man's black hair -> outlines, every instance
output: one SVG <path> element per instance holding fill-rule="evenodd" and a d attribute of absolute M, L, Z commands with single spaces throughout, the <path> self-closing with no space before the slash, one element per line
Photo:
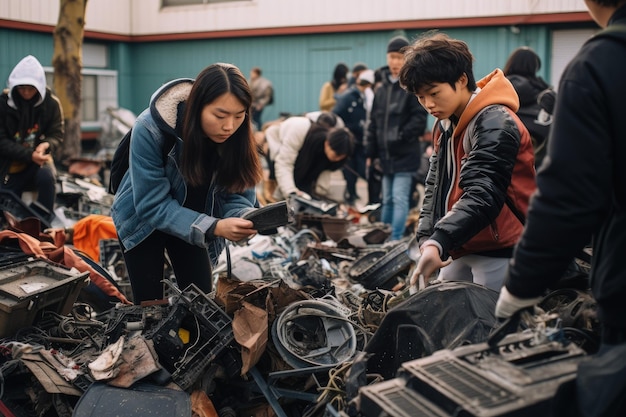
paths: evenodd
<path fill-rule="evenodd" d="M 399 74 L 399 79 L 402 86 L 408 91 L 415 94 L 423 88 L 438 83 L 448 83 L 455 89 L 455 84 L 464 73 L 468 79 L 468 88 L 471 92 L 476 89 L 476 83 L 473 72 L 473 57 L 467 44 L 461 40 L 453 39 L 442 33 L 429 33 L 404 49 L 405 62 Z"/>

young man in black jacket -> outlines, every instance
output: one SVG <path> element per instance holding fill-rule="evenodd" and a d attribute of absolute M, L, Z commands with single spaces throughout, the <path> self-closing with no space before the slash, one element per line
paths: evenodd
<path fill-rule="evenodd" d="M 500 69 L 496 69 L 478 81 L 474 78 L 473 57 L 466 42 L 433 31 L 421 37 L 405 50 L 405 63 L 400 72 L 400 83 L 417 97 L 422 106 L 437 120 L 433 129 L 433 148 L 425 184 L 425 194 L 416 235 L 421 255 L 411 279 L 412 284 L 419 281 L 421 275 L 428 278 L 439 270 L 438 281 L 470 281 L 498 291 L 501 287 L 513 249 L 521 234 L 529 200 L 536 187 L 532 142 L 529 132 L 516 114 L 519 104 L 518 94 Z"/>
<path fill-rule="evenodd" d="M 577 377 L 579 406 L 583 415 L 626 416 L 626 270 L 623 261 L 626 245 L 626 127 L 624 120 L 626 80 L 623 74 L 626 63 L 626 0 L 584 0 L 592 17 L 602 27 L 615 28 L 616 32 L 596 35 L 587 41 L 568 65 L 560 80 L 553 125 L 547 155 L 537 177 L 538 189 L 531 203 L 525 230 L 518 244 L 496 307 L 496 317 L 507 318 L 519 310 L 536 304 L 550 287 L 561 277 L 574 256 L 593 238 L 593 259 L 591 273 L 591 287 L 598 306 L 598 317 L 602 325 L 601 345 L 594 371 L 582 364 Z"/>
<path fill-rule="evenodd" d="M 354 150 L 343 170 L 344 177 L 346 181 L 346 188 L 345 199 L 347 203 L 353 205 L 359 197 L 356 191 L 357 175 L 364 178 L 366 176 L 365 169 L 366 162 L 363 138 L 367 120 L 366 97 L 366 91 L 374 85 L 374 72 L 369 69 L 362 70 L 354 84 L 338 97 L 332 112 L 338 116 L 343 120 L 346 127 L 353 134 L 355 142 Z"/>

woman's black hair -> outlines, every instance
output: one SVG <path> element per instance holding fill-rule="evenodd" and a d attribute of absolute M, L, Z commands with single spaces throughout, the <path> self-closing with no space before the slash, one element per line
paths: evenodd
<path fill-rule="evenodd" d="M 335 113 L 328 111 L 322 111 L 319 115 L 316 121 L 316 123 L 317 123 L 326 127 L 326 128 L 330 128 L 334 127 L 337 123 L 337 117 Z"/>
<path fill-rule="evenodd" d="M 503 69 L 504 74 L 507 76 L 514 75 L 518 75 L 526 77 L 535 77 L 541 66 L 541 62 L 540 58 L 531 48 L 524 46 L 525 47 L 520 47 L 514 50 L 509 57 Z"/>
<path fill-rule="evenodd" d="M 241 192 L 256 185 L 262 178 L 262 170 L 252 129 L 250 113 L 252 94 L 246 79 L 238 68 L 232 64 L 217 63 L 207 67 L 197 76 L 185 105 L 184 114 L 183 137 L 184 142 L 181 165 L 181 170 L 186 181 L 192 186 L 209 183 L 214 176 L 216 183 L 230 192 Z M 207 138 L 203 130 L 201 117 L 204 107 L 227 93 L 231 93 L 238 99 L 246 110 L 245 120 L 227 141 L 221 144 L 217 144 Z M 220 156 L 217 166 L 208 166 L 205 156 L 214 152 Z"/>
<path fill-rule="evenodd" d="M 354 137 L 352 133 L 346 128 L 333 128 L 328 131 L 327 138 L 328 143 L 331 149 L 338 155 L 342 155 L 351 156 L 354 150 Z"/>
<path fill-rule="evenodd" d="M 339 63 L 334 67 L 333 78 L 331 81 L 334 90 L 338 89 L 340 85 L 346 82 L 349 70 L 348 66 L 344 63 Z"/>
<path fill-rule="evenodd" d="M 532 85 L 534 89 L 543 90 L 550 87 L 547 82 L 536 74 L 541 67 L 541 60 L 537 53 L 528 47 L 524 46 L 516 49 L 511 53 L 503 69 L 503 73 L 513 84 L 517 91 L 519 87 L 520 77 Z M 531 98 L 526 94 L 520 94 L 520 100 L 524 99 L 526 103 L 520 103 L 523 105 L 528 104 L 527 100 Z"/>

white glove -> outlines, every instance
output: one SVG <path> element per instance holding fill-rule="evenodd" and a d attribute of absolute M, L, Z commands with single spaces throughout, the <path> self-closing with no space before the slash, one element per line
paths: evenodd
<path fill-rule="evenodd" d="M 503 286 L 500 292 L 495 309 L 495 315 L 497 319 L 506 319 L 512 316 L 517 311 L 537 304 L 543 297 L 526 298 L 526 299 L 517 297 L 511 294 L 505 286 Z"/>

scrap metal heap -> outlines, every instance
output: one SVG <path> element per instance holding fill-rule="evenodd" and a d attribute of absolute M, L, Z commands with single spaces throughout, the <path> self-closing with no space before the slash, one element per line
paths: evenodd
<path fill-rule="evenodd" d="M 432 416 L 454 416 L 461 410 L 468 416 L 506 416 L 527 409 L 543 415 L 558 388 L 574 378 L 575 365 L 597 349 L 597 324 L 594 300 L 578 275 L 548 295 L 539 306 L 544 310 L 504 330 L 511 334 L 493 342 L 495 292 L 475 284 L 460 282 L 433 282 L 414 294 L 405 283 L 414 265 L 408 255 L 409 239 L 388 243 L 389 227 L 346 216 L 336 205 L 298 201 L 293 223 L 278 232 L 228 246 L 215 272 L 215 292 L 206 295 L 195 286 L 179 289 L 173 276 L 164 281 L 166 299 L 140 305 L 124 304 L 110 295 L 94 296 L 93 284 L 85 282 L 86 275 L 39 259 L 20 257 L 14 246 L 0 252 L 0 330 L 0 413 L 6 416 L 76 417 L 89 416 L 303 416 L 307 417 Z M 101 248 L 100 272 L 117 288 L 124 290 L 124 272 L 118 245 L 109 238 Z"/>

